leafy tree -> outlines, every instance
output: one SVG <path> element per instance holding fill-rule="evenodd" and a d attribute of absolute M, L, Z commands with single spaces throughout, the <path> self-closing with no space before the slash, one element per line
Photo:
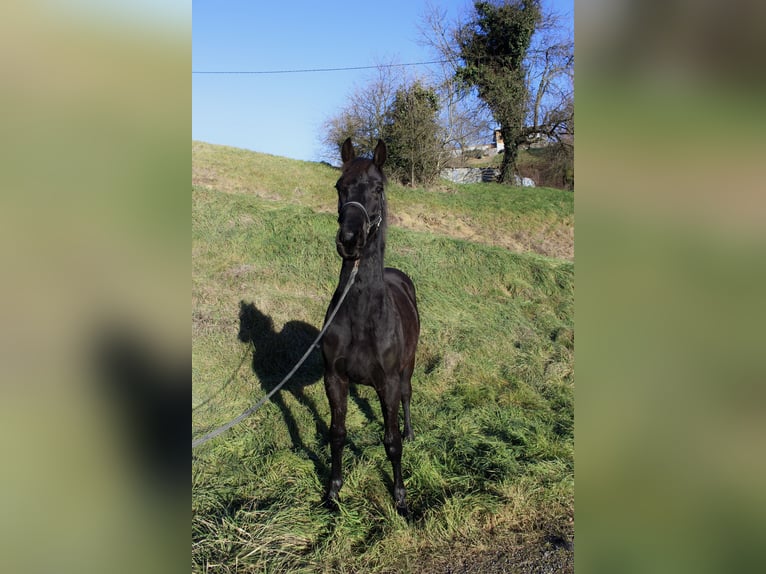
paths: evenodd
<path fill-rule="evenodd" d="M 423 85 L 419 80 L 397 90 L 384 127 L 384 139 L 388 145 L 388 163 L 392 174 L 405 184 L 428 184 L 437 178 L 444 161 L 444 147 L 442 141 L 442 130 L 438 122 L 439 98 L 434 89 Z"/>
<path fill-rule="evenodd" d="M 336 114 L 325 121 L 322 127 L 322 144 L 325 157 L 330 160 L 338 160 L 340 147 L 349 136 L 353 141 L 358 154 L 371 156 L 379 139 L 383 138 L 384 125 L 390 108 L 394 100 L 397 87 L 402 81 L 393 67 L 382 65 L 377 68 L 377 75 L 366 84 L 358 88 L 349 96 L 347 105 Z"/>
<path fill-rule="evenodd" d="M 486 111 L 501 129 L 506 151 L 502 177 L 505 182 L 513 181 L 519 149 L 531 144 L 556 147 L 557 162 L 562 158 L 571 165 L 574 132 L 573 111 L 574 58 L 573 41 L 568 27 L 561 26 L 560 17 L 552 13 L 542 13 L 539 1 L 475 2 L 469 12 L 453 22 L 448 19 L 447 10 L 435 3 L 427 3 L 421 22 L 422 43 L 431 47 L 443 61 L 443 84 L 449 97 L 443 106 L 451 115 L 447 117 L 447 128 L 454 146 L 460 146 L 464 135 L 473 140 L 478 129 L 484 142 L 490 129 L 483 126 Z M 473 116 L 464 112 L 475 109 Z"/>
<path fill-rule="evenodd" d="M 457 43 L 462 64 L 458 65 L 456 74 L 465 84 L 476 88 L 479 96 L 487 105 L 498 123 L 506 146 L 502 163 L 500 181 L 511 182 L 514 174 L 518 147 L 516 142 L 523 138 L 529 99 L 525 62 L 532 37 L 542 18 L 540 0 L 516 0 L 511 2 L 496 3 L 480 1 L 474 3 L 474 17 L 457 31 Z"/>
<path fill-rule="evenodd" d="M 376 77 L 351 95 L 345 108 L 324 122 L 322 142 L 326 158 L 337 161 L 341 144 L 347 138 L 351 138 L 360 155 L 371 155 L 379 139 L 384 139 L 388 146 L 387 174 L 407 184 L 428 184 L 436 178 L 445 161 L 444 130 L 439 121 L 439 97 L 433 88 L 419 81 L 411 81 L 402 76 L 396 76 L 390 66 L 380 66 Z"/>

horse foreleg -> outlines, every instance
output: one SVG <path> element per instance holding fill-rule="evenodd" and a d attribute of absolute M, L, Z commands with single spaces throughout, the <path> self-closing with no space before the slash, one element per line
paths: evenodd
<path fill-rule="evenodd" d="M 402 454 L 402 439 L 399 427 L 398 418 L 399 405 L 401 398 L 400 388 L 398 382 L 385 385 L 385 389 L 378 392 L 383 413 L 385 430 L 384 441 L 387 456 L 392 465 L 394 482 L 394 498 L 397 512 L 403 516 L 408 516 L 406 501 L 406 492 L 403 481 L 401 460 Z"/>
<path fill-rule="evenodd" d="M 340 491 L 343 484 L 342 467 L 342 457 L 346 436 L 346 420 L 348 389 L 348 381 L 336 376 L 334 377 L 325 377 L 325 388 L 331 410 L 330 442 L 332 463 L 330 479 L 325 499 L 326 506 L 336 510 Z"/>

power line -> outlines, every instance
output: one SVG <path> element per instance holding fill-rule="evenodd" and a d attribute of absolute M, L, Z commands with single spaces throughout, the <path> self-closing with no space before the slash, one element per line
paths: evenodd
<path fill-rule="evenodd" d="M 413 66 L 420 66 L 447 63 L 447 60 L 437 60 L 435 61 L 415 62 L 411 63 L 391 64 L 374 65 L 347 67 L 327 68 L 292 69 L 274 70 L 249 70 L 207 71 L 192 71 L 192 74 L 203 74 L 210 75 L 214 74 L 247 75 L 255 75 L 309 73 L 317 73 L 360 70 L 384 68 L 404 67 Z"/>

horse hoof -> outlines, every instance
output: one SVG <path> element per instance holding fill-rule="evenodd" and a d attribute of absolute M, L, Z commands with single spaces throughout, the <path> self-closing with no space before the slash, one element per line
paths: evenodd
<path fill-rule="evenodd" d="M 396 510 L 398 515 L 404 518 L 409 520 L 410 517 L 407 505 L 406 504 L 398 505 L 396 506 Z"/>
<path fill-rule="evenodd" d="M 404 435 L 403 438 L 404 441 L 414 441 L 415 437 L 414 432 L 410 431 L 410 432 Z"/>
<path fill-rule="evenodd" d="M 333 496 L 327 494 L 324 499 L 324 504 L 325 508 L 333 512 L 339 512 L 339 500 L 337 495 Z"/>

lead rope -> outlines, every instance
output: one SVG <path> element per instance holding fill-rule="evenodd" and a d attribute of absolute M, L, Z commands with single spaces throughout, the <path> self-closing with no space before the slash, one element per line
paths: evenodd
<path fill-rule="evenodd" d="M 352 270 L 345 288 L 338 302 L 327 319 L 324 326 L 314 341 L 309 347 L 302 357 L 289 373 L 285 376 L 281 382 L 255 405 L 251 407 L 231 421 L 209 432 L 203 436 L 197 439 L 192 441 L 192 450 L 226 431 L 239 423 L 262 407 L 294 374 L 306 360 L 320 340 L 330 325 L 354 282 L 357 273 L 360 260 L 357 259 Z"/>

